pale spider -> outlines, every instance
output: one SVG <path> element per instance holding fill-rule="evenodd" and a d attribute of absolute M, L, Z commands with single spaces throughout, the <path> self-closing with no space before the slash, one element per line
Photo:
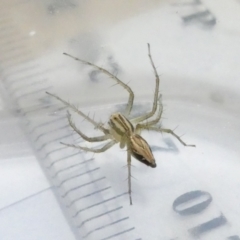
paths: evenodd
<path fill-rule="evenodd" d="M 128 194 L 129 192 L 130 205 L 132 205 L 131 186 L 131 156 L 148 166 L 155 168 L 156 166 L 155 160 L 150 147 L 146 140 L 140 136 L 141 130 L 150 130 L 160 132 L 165 132 L 170 134 L 177 138 L 184 146 L 188 146 L 195 147 L 195 145 L 189 145 L 182 141 L 180 137 L 175 134 L 173 130 L 164 128 L 156 125 L 161 120 L 162 110 L 161 96 L 159 93 L 159 77 L 152 59 L 150 50 L 150 46 L 148 43 L 148 54 L 156 79 L 156 83 L 152 108 L 150 112 L 132 119 L 128 119 L 133 106 L 134 94 L 130 87 L 108 71 L 94 64 L 72 56 L 64 52 L 64 54 L 84 64 L 89 65 L 106 74 L 124 88 L 129 94 L 128 102 L 124 113 L 113 113 L 110 117 L 107 128 L 97 122 L 82 112 L 78 108 L 57 96 L 51 93 L 46 93 L 59 100 L 68 107 L 88 121 L 97 129 L 103 132 L 103 135 L 94 137 L 87 137 L 82 131 L 77 128 L 72 120 L 70 113 L 68 112 L 67 116 L 69 124 L 73 130 L 85 140 L 89 142 L 101 142 L 107 140 L 111 140 L 102 147 L 97 149 L 79 146 L 71 144 L 61 143 L 66 146 L 81 149 L 81 150 L 96 153 L 100 153 L 107 150 L 117 143 L 119 143 L 121 148 L 127 147 L 128 184 Z M 147 120 L 156 114 L 155 119 Z"/>

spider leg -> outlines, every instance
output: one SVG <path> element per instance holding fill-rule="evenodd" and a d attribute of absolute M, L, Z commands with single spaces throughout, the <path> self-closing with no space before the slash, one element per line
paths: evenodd
<path fill-rule="evenodd" d="M 127 91 L 129 92 L 129 97 L 127 106 L 125 110 L 125 116 L 129 116 L 130 113 L 132 109 L 134 98 L 134 94 L 130 87 L 126 84 L 124 83 L 119 79 L 111 73 L 105 69 L 98 66 L 94 64 L 84 60 L 82 60 L 71 55 L 67 53 L 63 53 L 63 54 L 72 58 L 78 61 L 79 61 L 84 64 L 89 65 L 97 69 L 103 73 L 104 73 L 114 80 L 120 85 Z"/>
<path fill-rule="evenodd" d="M 129 195 L 130 205 L 132 205 L 132 199 L 131 192 L 132 194 L 131 185 L 131 151 L 129 146 L 128 145 L 127 155 L 127 159 L 128 175 L 128 193 Z"/>
<path fill-rule="evenodd" d="M 110 148 L 115 144 L 117 143 L 113 140 L 111 141 L 106 144 L 101 148 L 97 149 L 85 147 L 79 146 L 77 145 L 64 143 L 60 142 L 62 144 L 68 147 L 76 148 L 81 150 L 89 152 L 98 153 L 104 152 Z"/>
<path fill-rule="evenodd" d="M 151 56 L 150 45 L 148 42 L 148 57 L 149 55 L 150 62 L 153 68 L 156 80 L 156 82 L 154 96 L 152 110 L 144 115 L 142 116 L 140 116 L 132 120 L 136 123 L 138 123 L 147 119 L 151 117 L 155 114 L 156 110 L 157 110 L 158 100 L 160 96 L 159 95 L 159 85 L 160 79 L 153 61 Z"/>
<path fill-rule="evenodd" d="M 178 139 L 178 140 L 182 145 L 190 147 L 195 147 L 197 146 L 190 144 L 186 144 L 176 133 L 175 134 L 173 130 L 169 129 L 162 128 L 157 126 L 145 126 L 141 128 L 144 129 L 160 132 L 163 132 L 171 134 L 173 136 Z"/>
<path fill-rule="evenodd" d="M 156 124 L 160 121 L 163 111 L 163 107 L 161 101 L 159 101 L 158 105 L 158 109 L 157 114 L 155 118 L 151 120 L 146 122 L 147 123 L 139 123 L 137 124 L 135 129 L 135 133 L 140 134 L 142 129 L 148 129 L 149 126 L 152 126 Z"/>
<path fill-rule="evenodd" d="M 69 124 L 74 131 L 78 134 L 85 140 L 89 142 L 99 142 L 104 141 L 110 138 L 110 136 L 109 135 L 105 135 L 94 137 L 89 137 L 87 136 L 77 128 L 73 121 L 72 120 L 71 115 L 67 110 L 67 116 Z"/>
<path fill-rule="evenodd" d="M 70 108 L 75 112 L 91 123 L 98 129 L 100 130 L 107 135 L 108 133 L 109 135 L 109 130 L 100 125 L 92 119 L 82 112 L 76 107 L 74 105 L 70 104 L 66 101 L 62 99 L 56 95 L 48 92 L 45 92 L 49 95 L 55 98 L 60 101 L 65 105 Z"/>
<path fill-rule="evenodd" d="M 151 120 L 144 123 L 138 122 L 138 124 L 136 124 L 135 130 L 136 131 L 134 132 L 139 134 L 141 131 L 141 129 L 146 128 L 149 126 L 151 126 L 157 124 L 160 120 L 162 116 L 163 110 L 162 99 L 161 101 L 162 95 L 159 95 L 158 101 L 157 114 L 154 119 Z M 135 122 L 135 119 L 131 119 L 131 122 Z"/>

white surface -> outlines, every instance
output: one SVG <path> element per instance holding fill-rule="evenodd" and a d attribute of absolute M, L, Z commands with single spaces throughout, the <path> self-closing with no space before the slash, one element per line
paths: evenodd
<path fill-rule="evenodd" d="M 6 116 L 2 116 L 2 120 L 0 127 L 2 133 L 0 139 L 2 143 L 1 149 L 0 166 L 0 189 L 1 193 L 0 202 L 0 238 L 6 240 L 11 240 L 20 239 L 25 240 L 46 239 L 50 240 L 61 239 L 75 239 L 52 192 L 52 190 L 37 160 L 34 156 L 25 137 L 25 135 L 18 125 L 18 121 L 8 117 L 6 122 Z"/>
<path fill-rule="evenodd" d="M 164 111 L 163 127 L 175 128 L 178 124 L 177 133 L 186 133 L 184 141 L 198 145 L 196 149 L 184 148 L 170 136 L 153 134 L 144 135 L 151 145 L 165 147 L 167 140 L 175 147 L 173 151 L 158 150 L 154 151 L 158 167 L 153 170 L 134 161 L 133 175 L 138 179 L 133 181 L 133 197 L 134 205 L 130 207 L 127 194 L 98 208 L 93 208 L 80 214 L 76 224 L 113 207 L 122 207 L 121 211 L 113 215 L 107 215 L 105 221 L 109 223 L 118 217 L 130 217 L 129 223 L 103 231 L 95 230 L 104 224 L 102 219 L 86 222 L 80 236 L 89 235 L 88 240 L 94 240 L 113 235 L 115 231 L 135 226 L 135 230 L 129 233 L 129 239 L 171 240 L 175 238 L 179 240 L 195 239 L 188 232 L 189 228 L 223 214 L 229 220 L 227 224 L 201 236 L 203 240 L 224 239 L 232 235 L 240 236 L 239 213 L 240 184 L 239 169 L 240 94 L 239 73 L 240 52 L 239 17 L 240 5 L 239 1 L 202 1 L 196 5 L 183 1 L 170 2 L 166 1 L 123 1 L 119 3 L 108 0 L 104 2 L 88 1 L 45 2 L 23 1 L 2 2 L 1 7 L 5 12 L 2 17 L 6 22 L 1 31 L 1 53 L 0 62 L 2 71 L 4 100 L 3 113 L 15 108 L 15 102 L 8 101 L 17 98 L 18 107 L 26 112 L 31 111 L 26 117 L 33 127 L 43 120 L 53 119 L 61 113 L 49 116 L 52 112 L 47 108 L 39 111 L 35 110 L 50 103 L 44 94 L 46 90 L 56 93 L 63 98 L 79 105 L 86 112 L 96 112 L 96 118 L 106 118 L 105 105 L 126 101 L 127 95 L 119 86 L 111 87 L 114 83 L 102 76 L 89 77 L 93 73 L 89 68 L 63 56 L 61 52 L 68 52 L 107 68 L 111 71 L 118 70 L 117 76 L 130 85 L 136 94 L 136 103 L 140 103 L 140 98 L 151 102 L 154 85 L 154 78 L 147 54 L 147 42 L 151 43 L 153 59 L 161 76 L 160 90 L 163 95 Z M 0 191 L 4 194 L 0 201 L 0 238 L 7 239 L 73 239 L 73 235 L 63 216 L 44 176 L 17 122 L 10 117 L 3 120 L 1 124 L 0 170 Z M 95 156 L 96 160 L 88 165 L 74 170 L 62 178 L 81 173 L 88 168 L 101 167 L 96 176 L 106 176 L 106 186 L 111 185 L 111 189 L 76 204 L 77 209 L 122 193 L 127 191 L 126 172 L 122 167 L 126 164 L 125 152 L 116 147 L 106 153 Z M 202 214 L 186 217 L 178 216 L 171 208 L 173 200 L 185 192 L 197 190 L 210 191 L 214 201 Z M 204 10 L 209 10 L 212 18 L 216 18 L 216 25 L 208 27 L 200 19 L 183 24 L 182 17 Z M 42 136 L 41 141 L 51 140 L 55 138 L 54 134 Z M 74 186 L 75 182 L 67 181 L 62 190 Z M 77 181 L 86 181 L 94 176 L 90 174 Z M 41 94 L 26 95 L 38 89 L 42 89 Z M 42 151 L 46 151 L 55 146 L 51 143 Z M 89 193 L 90 187 L 83 190 L 82 195 Z M 119 235 L 114 239 L 125 239 L 126 235 Z M 117 108 L 111 105 L 108 114 Z M 48 130 L 54 130 L 58 125 L 50 126 Z M 68 199 L 74 199 L 74 194 L 69 194 Z M 75 121 L 81 126 L 81 119 Z M 18 69 L 31 69 L 22 72 Z M 41 134 L 40 128 L 36 134 Z M 38 81 L 31 85 L 31 81 Z M 17 79 L 16 83 L 10 84 Z"/>
<path fill-rule="evenodd" d="M 44 239 L 53 240 L 58 239 L 62 240 L 69 239 L 75 239 L 70 229 L 67 224 L 65 219 L 50 188 L 45 190 L 34 195 L 17 202 L 10 206 L 7 206 L 3 209 L 1 209 L 0 216 L 0 222 L 1 226 L 0 231 L 0 235 L 1 239 L 8 240 L 19 239 L 23 240 Z M 31 177 L 27 179 L 31 182 Z M 20 192 L 22 191 L 18 190 Z"/>

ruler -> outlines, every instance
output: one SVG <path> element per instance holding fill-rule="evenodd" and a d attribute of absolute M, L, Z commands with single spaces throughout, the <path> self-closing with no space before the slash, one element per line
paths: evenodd
<path fill-rule="evenodd" d="M 8 14 L 2 14 L 0 20 L 0 46 L 1 54 L 0 59 L 2 86 L 5 95 L 8 96 L 7 104 L 12 107 L 11 112 L 19 117 L 21 126 L 25 133 L 43 170 L 49 181 L 52 189 L 77 239 L 97 239 L 101 240 L 114 239 L 141 239 L 135 235 L 135 227 L 130 223 L 128 214 L 124 211 L 124 207 L 120 204 L 118 200 L 126 196 L 126 192 L 116 194 L 111 188 L 111 185 L 96 164 L 94 158 L 88 157 L 77 150 L 67 148 L 59 144 L 60 141 L 68 142 L 73 140 L 73 134 L 68 125 L 65 114 L 66 110 L 63 106 L 51 101 L 45 93 L 54 89 L 49 80 L 49 73 L 55 74 L 59 69 L 47 69 L 38 60 L 38 56 L 29 49 L 30 36 L 24 36 L 15 24 L 16 19 L 12 19 Z"/>

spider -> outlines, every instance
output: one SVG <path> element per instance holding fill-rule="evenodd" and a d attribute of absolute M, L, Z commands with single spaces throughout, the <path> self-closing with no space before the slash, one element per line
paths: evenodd
<path fill-rule="evenodd" d="M 129 94 L 128 102 L 125 109 L 124 113 L 114 113 L 109 117 L 108 127 L 104 127 L 104 125 L 96 122 L 96 121 L 85 114 L 76 107 L 54 94 L 47 92 L 46 93 L 57 99 L 78 114 L 91 123 L 95 128 L 100 130 L 104 135 L 93 137 L 89 137 L 76 127 L 71 117 L 71 114 L 68 112 L 67 116 L 70 127 L 85 140 L 89 142 L 100 142 L 110 140 L 102 147 L 97 149 L 80 146 L 72 144 L 60 143 L 66 146 L 76 148 L 84 151 L 96 153 L 104 152 L 117 143 L 119 143 L 121 149 L 126 146 L 127 150 L 128 185 L 128 190 L 130 205 L 132 205 L 131 174 L 131 156 L 148 166 L 154 168 L 157 166 L 149 144 L 147 142 L 140 134 L 142 130 L 148 130 L 168 133 L 172 135 L 185 146 L 195 147 L 195 145 L 188 145 L 172 130 L 157 125 L 161 118 L 163 109 L 161 101 L 161 94 L 159 94 L 159 84 L 160 80 L 156 68 L 152 59 L 150 48 L 150 44 L 148 44 L 148 55 L 155 75 L 156 83 L 152 107 L 151 111 L 141 116 L 131 119 L 129 117 L 133 106 L 134 98 L 134 94 L 131 88 L 107 70 L 87 61 L 75 57 L 66 53 L 62 53 L 86 65 L 89 65 L 94 68 L 107 75 L 126 90 Z M 155 115 L 155 118 L 148 120 L 149 119 Z"/>

